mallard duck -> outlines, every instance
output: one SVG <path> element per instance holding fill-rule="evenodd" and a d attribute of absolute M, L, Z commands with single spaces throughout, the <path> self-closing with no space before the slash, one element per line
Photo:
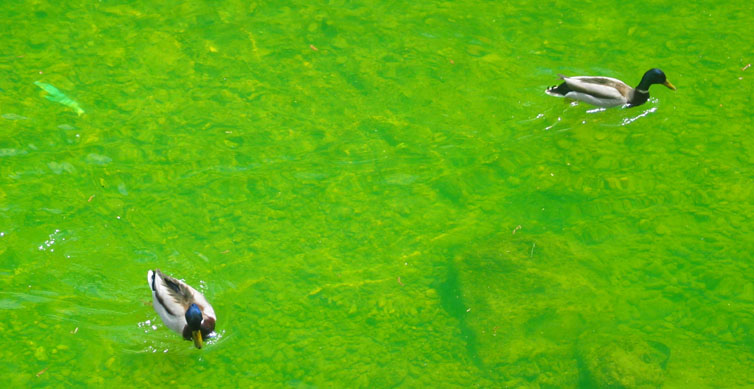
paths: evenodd
<path fill-rule="evenodd" d="M 677 89 L 670 82 L 666 80 L 666 76 L 662 70 L 656 68 L 646 71 L 640 83 L 636 88 L 632 88 L 622 81 L 614 78 L 594 76 L 567 77 L 559 75 L 564 81 L 562 84 L 548 88 L 545 93 L 553 96 L 562 97 L 585 102 L 599 107 L 612 107 L 625 105 L 629 107 L 637 106 L 645 103 L 649 97 L 649 87 L 653 84 L 661 84 L 673 90 Z"/>
<path fill-rule="evenodd" d="M 181 335 L 187 340 L 193 340 L 195 346 L 201 350 L 203 343 L 203 338 L 207 338 L 214 330 L 216 321 L 214 310 L 202 294 L 184 282 L 162 274 L 160 270 L 148 270 L 148 282 L 152 292 L 154 308 L 166 326 Z"/>

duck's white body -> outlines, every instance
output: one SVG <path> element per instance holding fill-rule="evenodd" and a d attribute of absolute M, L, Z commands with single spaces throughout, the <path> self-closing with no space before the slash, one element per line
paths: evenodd
<path fill-rule="evenodd" d="M 585 76 L 569 77 L 561 76 L 565 83 L 570 87 L 570 91 L 562 95 L 548 90 L 545 92 L 553 96 L 564 97 L 602 107 L 612 107 L 626 105 L 634 94 L 635 90 L 620 80 L 608 77 L 599 77 Z"/>

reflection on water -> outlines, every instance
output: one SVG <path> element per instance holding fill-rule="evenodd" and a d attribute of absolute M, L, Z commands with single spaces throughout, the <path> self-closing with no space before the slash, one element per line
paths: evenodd
<path fill-rule="evenodd" d="M 622 125 L 626 126 L 641 118 L 648 116 L 648 115 L 657 111 L 657 107 L 653 107 L 648 109 L 647 109 L 636 116 L 634 117 L 625 118 L 622 122 Z"/>

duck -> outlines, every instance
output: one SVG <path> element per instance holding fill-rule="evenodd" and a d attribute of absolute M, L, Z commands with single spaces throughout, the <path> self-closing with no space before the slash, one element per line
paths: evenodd
<path fill-rule="evenodd" d="M 545 92 L 549 95 L 585 102 L 592 105 L 608 108 L 618 106 L 635 107 L 643 104 L 649 99 L 649 87 L 654 84 L 661 84 L 672 90 L 676 90 L 675 86 L 668 81 L 664 72 L 656 67 L 645 72 L 640 82 L 636 88 L 632 88 L 624 82 L 615 78 L 595 76 L 585 76 L 569 77 L 558 75 L 564 82 L 559 85 L 547 88 Z"/>
<path fill-rule="evenodd" d="M 197 349 L 201 349 L 203 345 L 203 340 L 209 337 L 213 333 L 217 319 L 213 308 L 203 295 L 195 289 L 184 282 L 172 277 L 165 275 L 158 269 L 148 271 L 148 282 L 153 296 L 153 307 L 165 325 L 182 336 L 186 340 L 192 340 Z"/>

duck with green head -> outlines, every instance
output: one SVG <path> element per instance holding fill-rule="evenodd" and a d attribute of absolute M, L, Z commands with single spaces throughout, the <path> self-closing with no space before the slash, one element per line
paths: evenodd
<path fill-rule="evenodd" d="M 649 87 L 654 84 L 661 84 L 673 90 L 677 89 L 667 80 L 663 71 L 656 68 L 646 71 L 639 85 L 635 88 L 630 87 L 624 82 L 615 78 L 595 76 L 587 76 L 569 77 L 558 75 L 564 80 L 562 84 L 548 88 L 545 92 L 552 96 L 563 97 L 602 107 L 610 107 L 621 106 L 632 107 L 644 104 L 649 99 Z"/>
<path fill-rule="evenodd" d="M 214 331 L 216 318 L 213 308 L 202 294 L 192 287 L 184 282 L 162 274 L 160 270 L 148 270 L 148 281 L 153 297 L 153 307 L 167 327 L 181 335 L 187 340 L 193 340 L 195 346 L 201 350 L 204 340 Z"/>

